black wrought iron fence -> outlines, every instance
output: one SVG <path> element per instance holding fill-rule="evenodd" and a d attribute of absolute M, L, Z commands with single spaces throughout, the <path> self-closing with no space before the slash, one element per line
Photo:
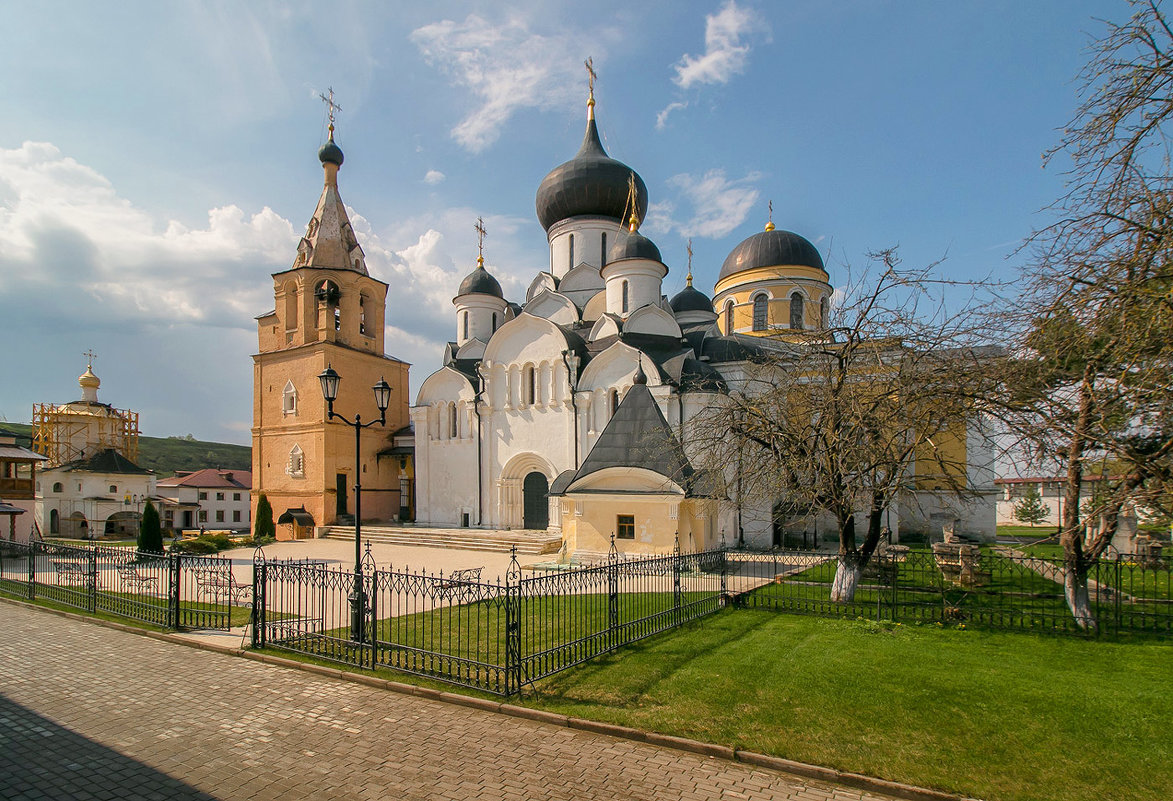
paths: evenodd
<path fill-rule="evenodd" d="M 377 567 L 367 559 L 357 577 L 353 570 L 326 566 L 268 562 L 259 554 L 254 566 L 256 604 L 253 645 L 287 649 L 359 667 L 387 667 L 505 696 L 516 694 L 524 685 L 719 609 L 725 585 L 723 551 L 620 560 L 616 554 L 602 564 L 522 578 L 515 556 L 503 580 L 484 580 L 476 570 L 433 574 Z M 355 619 L 356 597 L 363 614 Z"/>
<path fill-rule="evenodd" d="M 833 600 L 832 589 L 839 562 L 835 553 L 804 551 L 730 551 L 727 556 L 728 584 L 736 605 L 823 616 L 966 625 L 1005 629 L 1085 633 L 1068 606 L 1065 594 L 1067 567 L 1062 559 L 987 547 L 952 549 L 892 549 L 872 557 L 849 598 Z M 1095 624 L 1092 630 L 1102 633 L 1134 631 L 1173 634 L 1173 566 L 1168 558 L 1149 558 L 1120 554 L 1098 560 L 1087 572 L 1088 611 Z"/>
<path fill-rule="evenodd" d="M 41 599 L 93 613 L 100 612 L 172 629 L 202 628 L 229 629 L 236 608 L 238 622 L 248 621 L 247 609 L 251 606 L 251 583 L 234 579 L 230 560 L 223 557 L 141 552 L 133 549 L 102 546 L 78 546 L 36 541 L 29 543 L 0 543 L 0 593 L 31 600 Z"/>

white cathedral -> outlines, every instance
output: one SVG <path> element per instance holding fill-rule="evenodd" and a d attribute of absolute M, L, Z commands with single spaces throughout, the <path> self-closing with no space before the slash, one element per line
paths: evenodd
<path fill-rule="evenodd" d="M 752 359 L 775 339 L 816 335 L 823 326 L 833 288 L 819 252 L 807 239 L 769 225 L 737 246 L 725 260 L 711 298 L 692 286 L 691 264 L 686 288 L 669 300 L 661 291 L 668 269 L 656 245 L 637 230 L 649 201 L 645 184 L 630 167 L 607 156 L 598 133 L 591 92 L 584 141 L 575 156 L 546 175 L 537 192 L 536 211 L 549 243 L 549 266 L 531 281 L 523 304 L 509 302 L 480 257 L 455 295 L 455 339 L 444 348 L 443 366 L 422 382 L 414 408 L 416 516 L 421 525 L 540 530 L 561 534 L 566 554 L 594 555 L 608 551 L 613 534 L 620 552 L 664 553 L 679 545 L 686 552 L 715 546 L 720 540 L 760 547 L 779 545 L 782 533 L 771 503 L 726 498 L 711 474 L 691 463 L 690 426 L 726 392 L 745 388 Z M 917 505 L 919 512 L 904 510 L 906 527 L 957 523 L 958 531 L 989 538 L 994 530 L 993 504 L 983 498 L 958 507 L 939 497 Z M 992 486 L 989 447 L 977 436 L 966 437 L 969 483 Z M 834 538 L 829 520 L 811 532 Z"/>

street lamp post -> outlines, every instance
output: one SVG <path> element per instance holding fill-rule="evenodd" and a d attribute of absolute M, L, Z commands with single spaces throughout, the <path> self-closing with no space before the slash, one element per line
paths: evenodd
<path fill-rule="evenodd" d="M 333 407 L 341 377 L 330 365 L 319 376 L 323 396 L 327 403 L 327 421 L 337 418 L 355 429 L 355 477 L 354 481 L 355 501 L 355 555 L 353 588 L 348 600 L 351 606 L 351 641 L 364 642 L 364 627 L 367 598 L 363 585 L 361 546 L 361 464 L 360 435 L 363 428 L 386 424 L 386 411 L 390 402 L 391 388 L 382 377 L 372 388 L 380 415 L 379 420 L 362 423 L 360 414 L 355 414 L 353 421 L 334 411 Z"/>

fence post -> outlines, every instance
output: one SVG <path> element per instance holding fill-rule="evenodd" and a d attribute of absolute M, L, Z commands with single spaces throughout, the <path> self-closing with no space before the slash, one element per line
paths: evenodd
<path fill-rule="evenodd" d="M 368 594 L 368 605 L 369 617 L 368 630 L 370 634 L 370 669 L 374 669 L 377 662 L 377 638 L 378 611 L 377 593 L 379 584 L 377 579 L 378 573 L 377 568 L 372 561 L 370 578 L 371 584 Z M 368 544 L 368 555 L 369 553 L 369 542 Z"/>
<path fill-rule="evenodd" d="M 28 579 L 27 592 L 29 600 L 35 600 L 35 559 L 37 546 L 38 544 L 30 539 L 28 554 Z"/>
<path fill-rule="evenodd" d="M 673 556 L 673 585 L 674 607 L 674 617 L 676 625 L 681 622 L 682 603 L 681 592 L 681 557 L 679 531 L 676 534 Z"/>
<path fill-rule="evenodd" d="M 1121 561 L 1122 555 L 1118 553 L 1115 560 L 1115 575 L 1114 612 L 1117 633 L 1121 630 L 1123 625 L 1122 616 L 1122 599 L 1121 597 L 1123 585 L 1122 568 Z"/>
<path fill-rule="evenodd" d="M 728 603 L 727 559 L 726 545 L 724 535 L 722 532 L 720 543 L 720 547 L 718 560 L 718 564 L 720 571 L 720 594 L 722 607 Z"/>
<path fill-rule="evenodd" d="M 610 550 L 608 556 L 608 568 L 607 572 L 608 580 L 608 650 L 616 649 L 617 645 L 619 618 L 618 599 L 618 556 L 614 532 L 611 536 Z"/>
<path fill-rule="evenodd" d="M 182 571 L 182 554 L 172 552 L 168 553 L 169 595 L 168 628 L 180 629 L 180 607 L 181 595 L 180 590 Z"/>
<path fill-rule="evenodd" d="M 98 550 L 97 546 L 91 546 L 89 557 L 89 604 L 89 610 L 92 614 L 96 612 L 96 602 L 98 586 Z"/>
<path fill-rule="evenodd" d="M 251 614 L 252 632 L 252 646 L 254 648 L 264 648 L 265 610 L 265 604 L 266 563 L 262 548 L 258 546 L 254 552 L 253 563 L 253 606 Z"/>
<path fill-rule="evenodd" d="M 520 568 L 516 559 L 516 544 L 511 549 L 511 561 L 506 574 L 506 647 L 505 652 L 506 695 L 509 696 L 520 692 L 522 672 L 521 656 L 520 605 Z"/>

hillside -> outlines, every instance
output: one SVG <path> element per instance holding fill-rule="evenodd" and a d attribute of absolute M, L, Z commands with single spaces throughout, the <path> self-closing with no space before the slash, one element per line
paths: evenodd
<path fill-rule="evenodd" d="M 180 437 L 156 437 L 140 436 L 139 444 L 140 448 L 138 463 L 142 467 L 153 470 L 161 477 L 169 476 L 180 470 L 195 470 L 208 467 L 243 470 L 251 470 L 251 447 L 224 443 L 208 442 Z M 29 446 L 31 437 L 31 425 L 0 422 L 0 434 L 17 435 L 19 444 Z"/>

